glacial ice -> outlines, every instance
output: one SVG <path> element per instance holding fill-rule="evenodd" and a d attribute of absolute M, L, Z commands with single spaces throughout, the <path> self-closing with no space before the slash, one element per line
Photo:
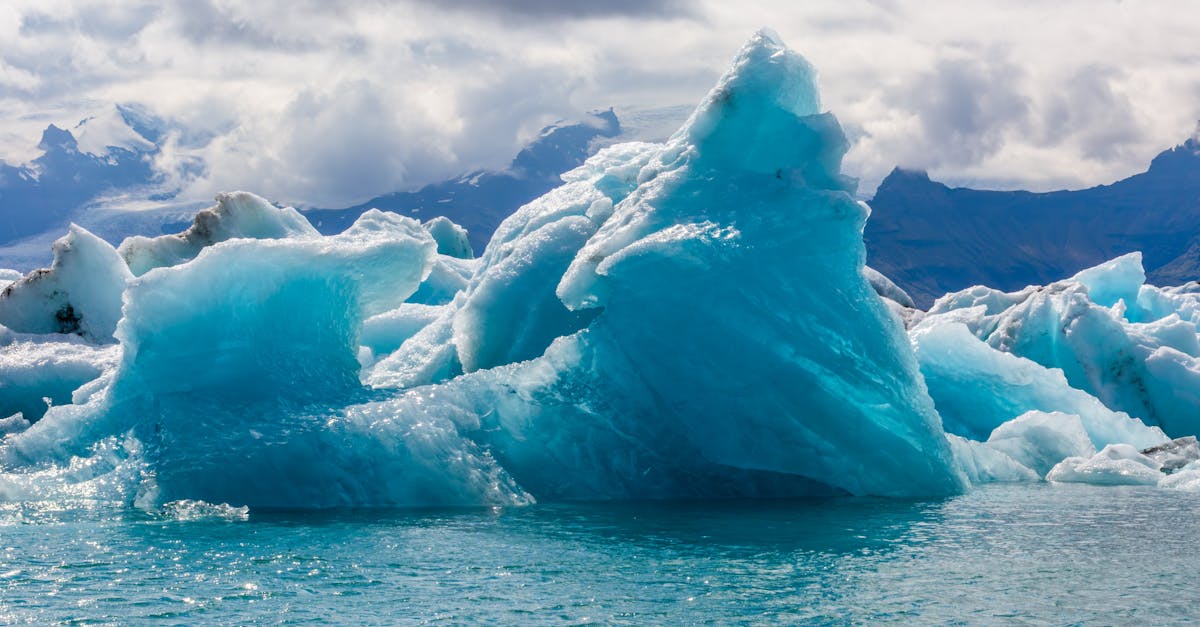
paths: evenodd
<path fill-rule="evenodd" d="M 1111 444 L 1091 457 L 1068 457 L 1053 467 L 1046 477 L 1048 481 L 1067 483 L 1087 483 L 1099 485 L 1157 485 L 1163 478 L 1158 462 L 1140 453 L 1133 447 L 1127 444 Z"/>
<path fill-rule="evenodd" d="M 364 321 L 359 339 L 361 346 L 370 350 L 372 355 L 387 355 L 396 351 L 401 345 L 435 320 L 443 311 L 443 307 L 410 302 L 402 304 L 395 309 L 368 318 Z"/>
<path fill-rule="evenodd" d="M 0 290 L 6 287 L 10 284 L 22 278 L 24 274 L 16 270 L 6 269 L 0 269 Z"/>
<path fill-rule="evenodd" d="M 95 342 L 112 342 L 117 323 L 121 316 L 121 298 L 126 282 L 131 276 L 129 269 L 111 245 L 79 226 L 72 224 L 67 235 L 53 243 L 54 258 L 50 268 L 35 271 L 9 284 L 0 294 L 0 324 L 14 331 L 33 334 L 62 333 L 76 334 Z"/>
<path fill-rule="evenodd" d="M 89 344 L 74 336 L 65 335 L 42 337 L 6 332 L 0 326 L 0 391 L 0 417 L 21 413 L 23 421 L 31 423 L 40 419 L 51 405 L 71 404 L 75 390 L 115 367 L 120 352 L 117 346 L 97 346 Z M 14 420 L 9 428 L 0 428 L 0 432 L 13 431 L 19 423 Z"/>
<path fill-rule="evenodd" d="M 523 207 L 497 230 L 470 285 L 448 311 L 375 366 L 367 380 L 378 387 L 444 382 L 401 395 L 391 413 L 449 415 L 476 441 L 481 441 L 522 486 L 540 498 L 602 498 L 815 493 L 838 489 L 854 493 L 903 494 L 948 492 L 961 486 L 901 329 L 861 275 L 863 251 L 860 231 L 867 210 L 848 194 L 850 184 L 835 171 L 846 143 L 831 116 L 817 113 L 812 87 L 812 69 L 766 34 L 752 42 L 682 130 L 665 145 L 627 144 L 607 149 L 564 178 L 566 185 Z M 890 452 L 883 456 L 855 444 L 865 439 Z M 771 141 L 756 125 L 775 124 Z"/>
<path fill-rule="evenodd" d="M 474 253 L 470 244 L 466 229 L 454 223 L 445 217 L 439 216 L 424 223 L 423 227 L 429 232 L 437 244 L 437 252 L 442 255 L 462 259 L 470 259 L 474 257 Z"/>
<path fill-rule="evenodd" d="M 121 246 L 137 275 L 124 290 L 120 364 L 71 405 L 51 408 L 43 419 L 0 444 L 0 459 L 12 474 L 56 460 L 89 459 L 100 442 L 127 467 L 141 467 L 140 500 L 285 505 L 526 503 L 533 499 L 866 493 L 892 495 L 951 493 L 964 487 L 903 329 L 863 276 L 861 229 L 869 210 L 852 198 L 853 183 L 839 172 L 846 141 L 833 117 L 819 111 L 812 67 L 765 32 L 741 51 L 732 68 L 670 142 L 613 146 L 563 178 L 566 185 L 529 204 L 503 224 L 479 261 L 468 261 L 455 228 L 369 213 L 344 234 L 323 239 L 296 227 L 264 233 L 239 226 L 212 238 L 197 230 Z M 289 215 L 247 195 L 236 197 L 275 218 Z"/>
<path fill-rule="evenodd" d="M 1186 436 L 1161 445 L 1145 449 L 1140 452 L 1161 464 L 1160 470 L 1167 474 L 1171 474 L 1200 459 L 1200 443 L 1195 436 Z"/>
<path fill-rule="evenodd" d="M 1196 461 L 1192 461 L 1175 472 L 1160 479 L 1157 486 L 1168 489 L 1175 489 L 1196 492 L 1200 492 L 1200 462 Z"/>
<path fill-rule="evenodd" d="M 920 355 L 926 329 L 952 324 L 965 325 L 969 332 L 988 346 L 1062 373 L 1036 376 L 1042 380 L 1065 378 L 1069 388 L 1087 393 L 1115 412 L 1123 412 L 1176 438 L 1200 432 L 1200 344 L 1196 330 L 1200 319 L 1200 294 L 1190 288 L 1158 288 L 1144 284 L 1140 253 L 1131 253 L 1048 286 L 1030 288 L 1007 294 L 979 287 L 941 297 L 913 328 Z M 1068 407 L 1035 406 L 1028 409 L 1057 410 L 1084 415 L 1086 424 L 1088 414 Z M 946 371 L 932 360 L 922 360 L 922 369 Z M 1106 442 L 1125 442 L 1148 447 L 1148 442 L 1117 438 Z M 939 385 L 925 373 L 937 402 Z M 955 331 L 956 341 L 968 343 L 967 334 Z"/>
<path fill-rule="evenodd" d="M 1120 258 L 1059 283 L 1008 294 L 979 287 L 943 297 L 927 314 L 884 276 L 864 265 L 863 226 L 870 213 L 839 168 L 848 144 L 834 116 L 821 112 L 812 67 L 769 32 L 754 36 L 682 128 L 666 142 L 612 145 L 562 177 L 565 184 L 522 207 L 502 224 L 477 260 L 459 226 L 369 210 L 341 235 L 321 236 L 297 213 L 247 193 L 224 194 L 182 234 L 126 240 L 117 250 L 77 227 L 63 239 L 50 270 L 16 280 L 0 302 L 0 500 L 75 498 L 114 500 L 171 516 L 244 516 L 244 506 L 524 505 L 535 500 L 787 496 L 850 494 L 917 496 L 951 494 L 981 482 L 1038 480 L 1200 486 L 1200 470 L 1187 443 L 1164 435 L 1189 435 L 1198 402 L 1200 290 L 1145 287 L 1137 257 Z M 68 304 L 75 326 L 54 323 Z"/>
<path fill-rule="evenodd" d="M 972 485 L 992 483 L 1034 482 L 1042 477 L 1034 470 L 1018 461 L 1003 451 L 983 443 L 949 433 L 947 437 L 952 449 L 956 466 L 961 470 Z"/>
<path fill-rule="evenodd" d="M 1098 448 L 1111 443 L 1130 443 L 1140 447 L 1152 446 L 1168 440 L 1163 432 L 1123 413 L 1110 410 L 1097 399 L 1082 391 L 1071 387 L 1060 371 L 1047 368 L 1033 361 L 991 348 L 973 335 L 966 326 L 954 319 L 936 319 L 930 316 L 918 323 L 911 333 L 921 370 L 947 431 L 981 440 L 1003 424 L 1029 411 L 1055 412 L 1079 416 L 1090 438 Z"/>
<path fill-rule="evenodd" d="M 1002 452 L 1021 464 L 1035 471 L 1039 477 L 1044 476 L 1060 461 L 1069 457 L 1091 457 L 1096 450 L 1079 416 L 1065 414 L 1058 412 L 1050 413 L 1030 411 L 997 427 L 989 436 L 986 443 L 988 447 Z"/>
<path fill-rule="evenodd" d="M 877 294 L 881 297 L 891 301 L 903 308 L 910 309 L 914 309 L 915 305 L 911 296 L 893 282 L 886 276 L 874 269 L 868 266 L 864 266 L 863 270 L 863 274 Z"/>
<path fill-rule="evenodd" d="M 260 197 L 247 192 L 218 194 L 215 206 L 198 211 L 191 227 L 180 233 L 156 237 L 134 236 L 127 238 L 118 249 L 133 274 L 139 276 L 154 268 L 178 265 L 196 257 L 203 248 L 222 241 L 238 238 L 271 239 L 290 237 L 314 237 L 319 233 L 298 211 L 290 207 L 276 207 Z"/>

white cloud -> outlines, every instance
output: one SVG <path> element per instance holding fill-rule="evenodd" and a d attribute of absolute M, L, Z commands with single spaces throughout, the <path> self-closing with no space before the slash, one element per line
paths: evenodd
<path fill-rule="evenodd" d="M 925 168 L 949 182 L 1052 188 L 1108 182 L 1140 170 L 1156 152 L 1188 136 L 1200 114 L 1200 83 L 1193 29 L 1200 20 L 1200 5 L 1189 2 L 982 2 L 789 2 L 778 0 L 569 3 L 534 0 L 428 2 L 175 0 L 171 2 L 92 0 L 8 0 L 0 13 L 0 159 L 26 161 L 43 125 L 52 121 L 68 128 L 111 103 L 138 103 L 213 140 L 202 146 L 174 145 L 167 164 L 199 155 L 209 168 L 187 191 L 196 198 L 238 186 L 287 202 L 337 206 L 477 167 L 502 165 L 542 124 L 598 107 L 673 105 L 698 101 L 746 37 L 760 26 L 771 26 L 820 69 L 824 104 L 838 116 L 856 141 L 845 166 L 870 188 L 896 164 Z"/>

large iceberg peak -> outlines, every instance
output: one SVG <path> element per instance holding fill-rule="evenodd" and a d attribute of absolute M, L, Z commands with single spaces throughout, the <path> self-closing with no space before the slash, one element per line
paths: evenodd
<path fill-rule="evenodd" d="M 794 116 L 804 116 L 819 113 L 820 103 L 815 70 L 801 55 L 789 49 L 771 29 L 761 29 L 752 36 L 738 53 L 728 69 L 706 96 L 677 135 L 686 134 L 695 139 L 701 138 L 715 117 L 739 115 L 743 116 L 757 109 L 778 108 Z"/>
<path fill-rule="evenodd" d="M 854 180 L 840 174 L 841 160 L 849 146 L 835 116 L 821 113 L 815 70 L 801 55 L 788 48 L 773 32 L 764 29 L 755 34 L 736 56 L 731 66 L 671 140 L 671 144 L 695 146 L 705 164 L 724 170 L 745 170 L 772 175 L 779 179 L 801 178 L 808 187 L 854 192 Z"/>
<path fill-rule="evenodd" d="M 754 36 L 686 125 L 665 144 L 629 144 L 607 148 L 505 221 L 477 262 L 451 259 L 459 233 L 447 223 L 428 228 L 409 218 L 370 210 L 339 236 L 257 239 L 244 228 L 217 242 L 164 239 L 165 264 L 128 282 L 119 331 L 121 359 L 83 404 L 59 407 L 0 445 L 0 457 L 33 469 L 88 453 L 102 439 L 136 442 L 148 487 L 133 502 L 192 499 L 256 506 L 515 504 L 538 500 L 864 494 L 904 496 L 949 494 L 967 487 L 904 329 L 864 276 L 862 229 L 868 212 L 839 170 L 846 140 L 832 115 L 820 113 L 813 68 L 768 32 Z M 465 286 L 455 294 L 417 294 L 430 283 Z M 1002 454 L 978 448 L 972 459 L 993 469 Z M 1006 476 L 1033 477 L 1033 472 L 1010 460 Z M 281 213 L 246 197 L 263 214 Z"/>

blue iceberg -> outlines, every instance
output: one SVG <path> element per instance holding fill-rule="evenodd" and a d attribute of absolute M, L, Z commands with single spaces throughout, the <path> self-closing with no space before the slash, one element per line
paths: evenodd
<path fill-rule="evenodd" d="M 1108 461 L 1132 460 L 1127 451 L 1168 444 L 1167 433 L 1190 428 L 1159 396 L 1129 397 L 1118 377 L 1091 376 L 1126 350 L 1149 390 L 1188 376 L 1197 347 L 1192 294 L 1144 287 L 1126 260 L 1051 289 L 1010 295 L 981 288 L 948 297 L 924 313 L 886 277 L 864 266 L 863 228 L 871 210 L 853 197 L 856 182 L 840 173 L 847 142 L 834 116 L 820 110 L 814 69 L 767 31 L 753 37 L 681 129 L 665 142 L 609 146 L 563 177 L 564 183 L 507 218 L 477 260 L 464 230 L 445 219 L 426 222 L 369 210 L 342 234 L 321 236 L 297 213 L 246 193 L 225 194 L 183 234 L 130 239 L 116 249 L 74 227 L 50 269 L 19 279 L 0 298 L 0 373 L 23 373 L 22 386 L 1 385 L 0 499 L 104 499 L 150 508 L 194 508 L 196 503 L 294 507 L 457 505 L 523 505 L 539 500 L 855 495 L 915 496 L 951 494 L 986 481 L 1111 480 Z M 1111 352 L 1096 352 L 1047 332 L 1078 310 L 1081 338 L 1108 338 Z M 20 368 L 43 355 L 45 367 L 36 378 Z M 71 326 L 52 323 L 67 306 L 78 320 Z M 1157 414 L 1139 413 L 1133 399 L 1156 403 Z M 53 401 L 43 410 L 29 400 L 44 392 Z"/>

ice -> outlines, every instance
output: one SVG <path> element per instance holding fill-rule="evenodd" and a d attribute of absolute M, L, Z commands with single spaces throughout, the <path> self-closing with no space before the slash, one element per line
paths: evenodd
<path fill-rule="evenodd" d="M 982 443 L 951 434 L 946 434 L 954 455 L 955 463 L 973 485 L 1000 482 L 1029 482 L 1036 481 L 1040 478 L 1039 474 L 1001 450 Z"/>
<path fill-rule="evenodd" d="M 69 494 L 90 481 L 126 482 L 113 496 L 152 509 L 171 502 L 318 507 L 353 505 L 515 505 L 540 500 L 861 494 L 905 496 L 953 494 L 968 485 L 928 394 L 903 327 L 864 276 L 862 231 L 869 209 L 853 198 L 854 182 L 839 173 L 847 142 L 833 115 L 820 112 L 812 67 L 767 32 L 756 35 L 682 129 L 664 144 L 628 144 L 610 147 L 563 177 L 564 185 L 520 209 L 500 227 L 478 261 L 464 260 L 458 228 L 369 211 L 341 236 L 319 237 L 288 221 L 289 212 L 248 195 L 225 196 L 207 217 L 183 235 L 127 242 L 122 248 L 139 275 L 125 286 L 118 365 L 72 393 L 73 404 L 51 407 L 42 419 L 0 443 L 0 477 L 32 494 Z M 1001 454 L 977 454 L 997 478 Z M 46 475 L 73 464 L 89 472 Z M 1008 475 L 1031 475 L 1012 464 Z"/>
<path fill-rule="evenodd" d="M 20 279 L 25 275 L 21 272 L 16 270 L 0 268 L 0 290 L 6 287 L 10 284 Z"/>
<path fill-rule="evenodd" d="M 77 334 L 93 342 L 112 343 L 117 321 L 121 318 L 122 294 L 126 282 L 131 276 L 126 264 L 111 245 L 79 226 L 72 224 L 67 235 L 53 243 L 54 260 L 49 268 L 36 270 L 7 286 L 0 294 L 0 324 L 16 332 L 39 334 L 60 333 Z"/>
<path fill-rule="evenodd" d="M 1200 432 L 1200 428 L 1200 375 L 1200 346 L 1196 330 L 1200 301 L 1200 293 L 1182 288 L 1163 289 L 1144 284 L 1140 254 L 1131 253 L 1053 284 L 1005 294 L 977 287 L 941 298 L 916 327 L 953 322 L 965 324 L 972 333 L 992 347 L 1062 371 L 1070 386 L 1094 396 L 1112 410 L 1124 412 L 1177 437 Z"/>
<path fill-rule="evenodd" d="M 16 322 L 0 355 L 0 417 L 0 498 L 106 498 L 178 517 L 238 514 L 244 506 L 310 507 L 527 504 L 536 500 L 743 497 L 861 494 L 908 497 L 952 494 L 976 483 L 1038 480 L 1157 484 L 1175 467 L 1171 487 L 1187 486 L 1197 472 L 1189 443 L 1167 444 L 1167 435 L 1198 425 L 1200 292 L 1145 287 L 1138 256 L 1123 257 L 1055 284 L 1007 294 L 981 287 L 946 296 L 926 314 L 885 277 L 865 266 L 862 233 L 869 211 L 839 167 L 848 144 L 834 116 L 820 110 L 813 68 L 767 31 L 754 36 L 682 128 L 666 142 L 613 145 L 562 177 L 565 184 L 522 207 L 501 225 L 479 259 L 472 259 L 464 230 L 445 219 L 425 223 L 372 209 L 340 235 L 319 236 L 298 213 L 245 193 L 223 195 L 184 234 L 127 240 L 118 252 L 81 230 L 73 228 L 42 279 L 21 279 L 0 302 Z M 83 339 L 47 334 L 69 330 L 49 323 L 68 302 Z M 34 299 L 36 280 L 54 288 L 50 304 Z M 38 416 L 43 389 L 54 404 Z M 18 328 L 27 317 L 47 328 Z"/>
<path fill-rule="evenodd" d="M 900 325 L 864 279 L 861 231 L 868 210 L 852 198 L 852 185 L 837 168 L 847 144 L 833 117 L 818 111 L 811 67 L 767 33 L 758 35 L 685 126 L 666 145 L 603 152 L 567 179 L 569 184 L 507 220 L 485 252 L 478 286 L 498 272 L 496 287 L 522 297 L 490 298 L 501 307 L 452 326 L 466 376 L 445 383 L 441 393 L 487 416 L 478 433 L 504 467 L 536 497 L 586 498 L 687 496 L 814 492 L 822 485 L 848 492 L 897 495 L 947 493 L 963 486 Z M 523 302 L 532 302 L 531 318 L 570 323 L 537 289 L 556 284 L 554 292 L 568 310 L 595 314 L 585 329 L 554 341 L 545 356 L 500 367 L 529 354 L 488 351 L 493 335 L 481 329 L 492 320 L 525 325 Z M 560 248 L 542 243 L 548 233 L 558 242 L 585 241 L 561 275 Z M 467 290 L 464 308 L 488 291 Z M 430 412 L 451 403 L 426 401 L 421 408 Z M 507 273 L 507 255 L 518 256 L 519 267 Z"/>
<path fill-rule="evenodd" d="M 374 356 L 384 356 L 393 352 L 436 319 L 443 311 L 442 307 L 417 303 L 404 303 L 397 308 L 371 317 L 364 321 L 360 339 L 362 346 L 369 348 Z"/>
<path fill-rule="evenodd" d="M 879 296 L 892 301 L 905 308 L 914 309 L 915 305 L 911 297 L 887 277 L 876 270 L 868 266 L 864 266 L 863 273 L 865 277 Z"/>
<path fill-rule="evenodd" d="M 1047 475 L 1047 481 L 1067 483 L 1086 483 L 1098 485 L 1156 485 L 1165 477 L 1159 470 L 1161 466 L 1157 461 L 1140 453 L 1132 446 L 1125 444 L 1110 444 L 1092 457 L 1070 457 L 1057 464 Z"/>
<path fill-rule="evenodd" d="M 363 319 L 399 307 L 430 271 L 437 245 L 415 220 L 369 211 L 344 234 L 330 238 L 234 239 L 207 247 L 191 262 L 152 270 L 128 284 L 125 311 L 117 332 L 123 351 L 111 384 L 75 405 L 52 408 L 44 419 L 6 442 L 0 452 L 9 464 L 94 457 L 90 443 L 128 433 L 144 444 L 164 501 L 203 496 L 216 488 L 259 489 L 255 503 L 306 504 L 394 503 L 388 496 L 400 478 L 357 491 L 344 475 L 330 471 L 320 480 L 301 471 L 310 466 L 320 475 L 319 462 L 337 447 L 353 457 L 355 446 L 340 444 L 324 426 L 332 409 L 361 398 L 357 361 L 358 333 Z"/>
<path fill-rule="evenodd" d="M 18 433 L 28 428 L 31 423 L 25 419 L 23 414 L 19 412 L 0 420 L 0 438 L 11 433 Z"/>
<path fill-rule="evenodd" d="M 1180 437 L 1167 443 L 1142 450 L 1141 453 L 1160 463 L 1162 472 L 1170 474 L 1200 459 L 1200 444 L 1195 436 Z"/>
<path fill-rule="evenodd" d="M 1096 450 L 1079 416 L 1064 414 L 1060 412 L 1049 413 L 1036 411 L 1030 411 L 997 427 L 991 434 L 986 443 L 988 447 L 1002 452 L 1023 465 L 1035 471 L 1042 478 L 1059 462 L 1069 457 L 1090 457 L 1095 454 Z"/>
<path fill-rule="evenodd" d="M 474 258 L 474 253 L 470 244 L 467 231 L 447 218 L 440 216 L 423 223 L 424 228 L 428 231 L 437 243 L 437 253 L 451 257 L 463 259 Z"/>
<path fill-rule="evenodd" d="M 1200 492 L 1200 461 L 1193 461 L 1179 469 L 1175 472 L 1164 477 L 1158 483 L 1159 487 L 1169 489 L 1174 489 L 1195 492 Z"/>
<path fill-rule="evenodd" d="M 453 341 L 464 369 L 468 372 L 525 360 L 540 356 L 554 339 L 584 328 L 595 316 L 593 312 L 573 312 L 568 310 L 554 293 L 556 285 L 581 248 L 595 232 L 596 225 L 586 216 L 569 216 L 549 223 L 513 242 L 502 258 L 484 260 L 488 264 L 472 285 L 465 302 L 453 321 Z"/>
<path fill-rule="evenodd" d="M 1103 307 L 1113 307 L 1122 301 L 1125 308 L 1137 305 L 1139 292 L 1146 278 L 1142 265 L 1142 257 L 1140 252 L 1133 252 L 1077 273 L 1072 280 L 1082 285 L 1087 291 L 1088 296 L 1091 301 Z"/>
<path fill-rule="evenodd" d="M 245 506 L 235 507 L 226 503 L 214 504 L 203 501 L 185 499 L 164 503 L 160 511 L 163 517 L 178 521 L 220 520 L 229 521 L 245 521 L 249 519 L 249 508 Z"/>
<path fill-rule="evenodd" d="M 428 277 L 422 282 L 417 291 L 409 298 L 409 302 L 430 305 L 445 305 L 452 301 L 457 294 L 465 289 L 479 267 L 478 259 L 461 259 L 439 254 L 435 259 Z"/>
<path fill-rule="evenodd" d="M 118 250 L 134 275 L 139 276 L 154 268 L 177 265 L 197 256 L 202 249 L 215 243 L 236 238 L 252 238 L 261 239 L 295 237 L 315 237 L 319 233 L 298 211 L 290 207 L 276 207 L 264 199 L 247 192 L 220 193 L 216 198 L 217 205 L 198 212 L 192 225 L 183 232 L 151 238 L 143 236 L 132 236 L 123 241 Z"/>
<path fill-rule="evenodd" d="M 405 340 L 398 349 L 376 363 L 363 377 L 368 385 L 377 388 L 406 388 L 442 382 L 462 374 L 462 369 L 452 339 L 454 315 L 461 306 L 464 297 L 460 295 L 450 304 L 440 308 L 436 317 L 411 337 Z"/>
<path fill-rule="evenodd" d="M 73 503 L 81 501 L 94 501 L 116 503 L 129 503 L 146 469 L 141 443 L 131 438 L 108 437 L 95 442 L 83 456 L 71 456 L 59 465 L 37 465 L 24 472 L 0 472 L 0 501 L 40 501 L 63 500 Z"/>
<path fill-rule="evenodd" d="M 96 379 L 106 371 L 114 368 L 119 357 L 119 348 L 114 346 L 96 347 L 69 336 L 53 336 L 49 339 L 17 335 L 7 338 L 0 332 L 0 417 L 20 412 L 27 422 L 37 422 L 51 405 L 71 404 L 73 392 L 85 383 Z"/>
<path fill-rule="evenodd" d="M 915 326 L 911 335 L 924 377 L 947 431 L 978 440 L 986 438 L 995 428 L 1029 411 L 1056 412 L 1078 416 L 1094 445 L 1099 448 L 1111 443 L 1129 443 L 1144 449 L 1169 440 L 1160 429 L 1148 426 L 1124 413 L 1112 411 L 1088 393 L 1071 387 L 1061 371 L 1047 368 L 1033 361 L 991 348 L 951 315 L 928 316 Z"/>

